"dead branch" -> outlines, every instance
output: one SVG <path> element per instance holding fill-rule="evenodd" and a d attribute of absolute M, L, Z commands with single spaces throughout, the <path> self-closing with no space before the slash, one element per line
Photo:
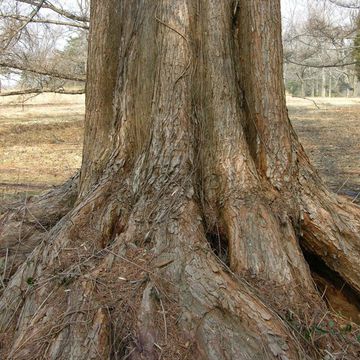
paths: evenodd
<path fill-rule="evenodd" d="M 35 68 L 27 65 L 10 63 L 4 61 L 0 61 L 0 67 L 8 68 L 9 69 L 13 69 L 30 72 L 36 74 L 49 76 L 61 79 L 76 81 L 80 82 L 84 82 L 86 79 L 85 75 L 81 75 L 69 74 L 56 71 L 58 70 L 52 69 L 47 69 Z"/>
<path fill-rule="evenodd" d="M 306 98 L 308 97 L 294 96 L 295 95 L 291 96 L 294 98 L 298 98 L 306 100 L 313 102 L 313 103 L 317 109 L 321 110 L 321 109 L 316 102 L 312 99 Z"/>
<path fill-rule="evenodd" d="M 86 92 L 84 88 L 82 89 L 71 90 L 59 89 L 27 89 L 21 90 L 9 91 L 4 93 L 0 93 L 0 96 L 4 97 L 9 96 L 14 96 L 30 94 L 52 93 L 64 94 L 73 95 L 83 94 Z"/>
<path fill-rule="evenodd" d="M 86 30 L 90 29 L 88 25 L 75 22 L 61 21 L 50 19 L 44 18 L 36 19 L 32 18 L 30 22 L 35 23 L 50 24 L 55 25 L 66 26 L 84 29 Z M 3 18 L 7 18 L 22 21 L 26 21 L 28 18 L 26 16 L 14 15 L 4 15 L 4 14 L 0 16 Z"/>
<path fill-rule="evenodd" d="M 89 18 L 85 16 L 80 16 L 72 13 L 59 7 L 57 7 L 45 0 L 45 4 L 44 2 L 43 7 L 53 11 L 62 16 L 69 19 L 76 21 L 85 22 L 89 22 Z M 39 6 L 39 1 L 35 0 L 16 0 L 16 1 L 27 4 L 35 6 Z"/>

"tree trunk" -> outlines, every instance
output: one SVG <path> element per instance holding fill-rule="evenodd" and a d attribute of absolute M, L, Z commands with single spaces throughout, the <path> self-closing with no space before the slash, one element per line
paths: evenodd
<path fill-rule="evenodd" d="M 315 97 L 316 91 L 316 85 L 315 80 L 312 80 L 311 85 L 311 97 Z"/>
<path fill-rule="evenodd" d="M 326 75 L 325 68 L 322 68 L 322 85 L 321 83 L 322 88 L 321 95 L 322 97 L 326 97 Z"/>
<path fill-rule="evenodd" d="M 328 192 L 310 164 L 291 126 L 286 110 L 282 74 L 280 7 L 278 0 L 203 1 L 193 0 L 132 1 L 94 0 L 91 6 L 91 23 L 88 68 L 84 152 L 77 200 L 70 211 L 62 209 L 62 218 L 23 254 L 26 259 L 4 286 L 0 302 L 0 328 L 3 333 L 2 352 L 9 359 L 41 358 L 48 359 L 289 359 L 322 358 L 328 354 L 354 360 L 360 354 L 352 331 L 341 335 L 342 320 L 332 317 L 312 278 L 337 290 L 338 281 L 346 293 L 342 298 L 352 316 L 358 316 L 360 283 L 360 208 Z M 335 324 L 330 332 L 323 327 L 331 322 Z"/>
<path fill-rule="evenodd" d="M 305 97 L 306 95 L 306 81 L 303 79 L 301 79 L 301 97 Z"/>

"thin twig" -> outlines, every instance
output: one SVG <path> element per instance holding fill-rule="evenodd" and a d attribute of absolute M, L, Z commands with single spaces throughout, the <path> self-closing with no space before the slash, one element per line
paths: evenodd
<path fill-rule="evenodd" d="M 336 192 L 336 194 L 338 194 L 344 186 L 345 186 L 349 179 L 349 177 L 348 177 L 339 188 Z"/>
<path fill-rule="evenodd" d="M 64 17 L 75 21 L 84 22 L 88 22 L 89 20 L 88 16 L 83 16 L 72 13 L 60 7 L 55 6 L 50 3 L 50 2 L 46 1 L 44 5 L 43 3 L 43 8 L 45 8 L 51 10 L 56 13 Z M 31 5 L 36 6 L 39 4 L 37 0 L 16 0 L 19 2 Z"/>
<path fill-rule="evenodd" d="M 352 203 L 353 203 L 358 199 L 360 195 L 360 190 L 354 198 L 353 197 Z"/>
<path fill-rule="evenodd" d="M 316 107 L 317 109 L 321 110 L 321 109 L 313 99 L 310 99 L 306 97 L 297 96 L 293 96 L 291 97 L 298 98 L 306 100 L 313 102 L 313 103 Z"/>
<path fill-rule="evenodd" d="M 163 318 L 164 322 L 164 334 L 165 346 L 167 343 L 168 333 L 167 326 L 166 315 L 162 300 L 159 292 L 157 288 L 156 289 L 156 290 L 158 293 L 159 300 L 162 311 Z"/>
<path fill-rule="evenodd" d="M 43 5 L 45 1 L 46 0 L 41 0 L 40 2 L 36 4 L 36 8 L 34 9 L 26 20 L 20 27 L 15 30 L 8 40 L 4 46 L 2 50 L 3 50 L 7 49 L 16 34 L 20 34 L 20 33 L 33 19 L 38 13 Z"/>

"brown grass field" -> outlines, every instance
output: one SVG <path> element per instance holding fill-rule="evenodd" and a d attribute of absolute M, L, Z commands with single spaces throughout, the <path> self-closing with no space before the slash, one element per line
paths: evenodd
<path fill-rule="evenodd" d="M 319 109 L 310 101 L 301 99 L 288 97 L 287 102 L 290 118 L 303 145 L 312 162 L 319 171 L 322 177 L 330 189 L 341 194 L 346 195 L 359 203 L 360 196 L 360 99 L 344 98 L 322 98 L 314 99 Z"/>
<path fill-rule="evenodd" d="M 84 97 L 80 95 L 71 95 L 47 94 L 34 97 L 29 96 L 24 98 L 21 96 L 0 98 L 0 200 L 7 201 L 39 192 L 61 183 L 69 177 L 80 167 L 82 146 L 84 109 Z M 360 199 L 360 99 L 332 98 L 314 99 L 318 107 L 310 100 L 288 97 L 289 116 L 308 154 L 328 185 L 333 191 L 345 194 L 356 201 Z"/>
<path fill-rule="evenodd" d="M 47 94 L 23 99 L 21 96 L 0 98 L 0 199 L 12 198 L 17 195 L 32 194 L 63 182 L 69 177 L 81 166 L 84 108 L 84 97 L 80 95 L 69 95 Z"/>

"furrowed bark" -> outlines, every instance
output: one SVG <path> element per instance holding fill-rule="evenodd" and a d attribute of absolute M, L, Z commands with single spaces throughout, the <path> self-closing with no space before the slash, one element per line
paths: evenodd
<path fill-rule="evenodd" d="M 319 353 L 308 351 L 307 355 L 282 318 L 284 311 L 312 316 L 326 307 L 316 291 L 300 246 L 322 258 L 329 267 L 337 271 L 353 289 L 358 290 L 358 276 L 355 270 L 358 265 L 358 208 L 335 202 L 313 173 L 287 119 L 281 79 L 280 57 L 279 1 L 130 1 L 99 1 L 92 2 L 92 15 L 85 141 L 79 196 L 73 208 L 46 234 L 9 281 L 0 299 L 0 332 L 12 336 L 4 353 L 11 359 L 27 359 L 33 355 L 49 359 L 211 359 L 295 359 L 320 358 Z M 320 347 L 322 357 L 329 348 L 328 343 Z M 345 349 L 347 359 L 357 359 Z M 301 312 L 304 303 L 313 308 Z M 269 52 L 270 46 L 279 52 Z"/>
<path fill-rule="evenodd" d="M 12 347 L 8 354 L 10 358 L 19 359 L 27 358 L 34 350 L 38 354 L 54 351 L 54 358 L 69 358 L 68 355 L 87 358 L 88 354 L 103 350 L 97 348 L 84 350 L 89 342 L 90 330 L 77 332 L 81 323 L 83 314 L 88 314 L 93 320 L 86 319 L 87 326 L 93 321 L 94 330 L 99 338 L 99 343 L 104 344 L 104 335 L 107 331 L 109 324 L 105 324 L 103 330 L 96 331 L 96 322 L 106 322 L 107 317 L 102 309 L 92 297 L 92 279 L 96 277 L 96 269 L 91 271 L 95 265 L 98 258 L 102 259 L 101 251 L 112 238 L 113 233 L 120 216 L 126 221 L 126 208 L 122 202 L 109 198 L 111 184 L 105 181 L 99 188 L 59 221 L 48 233 L 11 278 L 0 300 L 0 334 L 11 330 L 16 325 L 17 332 Z M 48 335 L 55 342 L 46 349 L 42 348 L 42 339 Z M 69 294 L 63 292 L 73 281 L 80 285 L 73 288 Z M 71 313 L 74 322 L 67 325 L 66 313 Z M 128 200 L 126 195 L 122 198 L 127 204 Z M 88 276 L 83 276 L 82 271 L 86 271 Z M 57 316 L 62 320 L 57 322 Z M 50 316 L 45 314 L 54 314 Z M 98 358 L 94 356 L 89 358 Z"/>
<path fill-rule="evenodd" d="M 14 204 L 0 216 L 0 252 L 2 281 L 6 280 L 15 272 L 17 268 L 26 258 L 29 253 L 39 244 L 50 229 L 54 225 L 71 210 L 76 200 L 78 192 L 78 173 L 64 184 L 53 189 L 43 194 L 27 198 L 20 204 Z"/>
<path fill-rule="evenodd" d="M 282 63 L 283 56 L 282 49 L 280 5 L 279 1 L 271 2 L 264 0 L 253 2 L 242 0 L 238 3 L 235 15 L 237 24 L 235 32 L 240 61 L 238 63 L 238 78 L 241 84 L 243 101 L 247 112 L 247 122 L 249 145 L 260 173 L 266 176 L 276 188 L 281 188 L 283 182 L 287 183 L 291 181 L 291 168 L 294 160 L 289 122 L 285 102 Z"/>
<path fill-rule="evenodd" d="M 289 288 L 297 288 L 300 281 L 310 292 L 314 291 L 310 274 L 306 266 L 295 235 L 289 214 L 284 210 L 269 205 L 276 200 L 277 194 L 268 187 L 264 187 L 250 154 L 243 126 L 246 114 L 238 99 L 240 88 L 236 83 L 235 46 L 232 30 L 232 16 L 233 8 L 227 2 L 209 3 L 201 8 L 203 23 L 202 33 L 207 35 L 203 37 L 201 46 L 204 62 L 198 65 L 204 75 L 199 80 L 204 89 L 202 107 L 206 112 L 202 113 L 203 126 L 207 132 L 204 147 L 207 151 L 204 155 L 204 178 L 212 181 L 205 184 L 205 207 L 210 208 L 209 213 L 215 211 L 214 216 L 218 223 L 209 218 L 208 222 L 215 232 L 217 226 L 229 244 L 230 266 L 233 271 L 240 273 L 247 273 L 257 277 L 261 276 Z M 274 210 L 281 213 L 275 216 Z M 272 119 L 267 119 L 270 125 Z M 265 87 L 265 92 L 270 91 Z"/>
<path fill-rule="evenodd" d="M 84 140 L 82 165 L 80 177 L 80 188 L 79 192 L 80 196 L 86 193 L 99 179 L 105 167 L 112 149 L 110 145 L 108 146 L 113 118 L 113 98 L 116 79 L 115 75 L 119 61 L 118 53 L 119 49 L 119 44 L 122 34 L 120 20 L 121 2 L 113 0 L 106 5 L 111 9 L 111 13 L 108 8 L 102 6 L 100 1 L 93 1 L 91 4 L 91 21 L 90 25 L 86 88 L 86 107 Z"/>
<path fill-rule="evenodd" d="M 285 105 L 284 88 L 282 77 L 282 54 L 279 4 L 271 4 L 266 1 L 258 1 L 255 5 L 245 1 L 238 6 L 237 20 L 240 24 L 236 36 L 240 58 L 238 78 L 242 86 L 247 113 L 246 129 L 249 146 L 260 173 L 267 176 L 275 190 L 280 190 L 281 201 L 273 208 L 280 218 L 280 224 L 287 224 L 294 239 L 293 243 L 299 252 L 296 236 L 300 238 L 300 245 L 323 260 L 328 267 L 336 272 L 358 293 L 359 289 L 358 267 L 359 239 L 358 207 L 346 204 L 329 193 L 311 165 L 299 142 L 289 121 Z M 279 199 L 279 194 L 275 194 L 273 199 Z M 297 253 L 292 249 L 291 254 Z"/>
<path fill-rule="evenodd" d="M 280 194 L 275 194 L 273 199 L 283 199 L 273 208 L 280 218 L 280 224 L 285 224 L 290 229 L 295 247 L 299 251 L 296 237 L 300 238 L 301 246 L 315 254 L 337 273 L 357 292 L 359 291 L 358 267 L 359 241 L 358 233 L 359 225 L 358 221 L 359 211 L 357 206 L 345 204 L 327 191 L 309 161 L 297 138 L 289 121 L 285 104 L 284 89 L 282 77 L 282 55 L 279 3 L 271 4 L 267 1 L 259 1 L 253 4 L 244 0 L 238 7 L 236 17 L 239 24 L 235 33 L 240 57 L 238 78 L 244 92 L 243 97 L 247 112 L 246 128 L 249 147 L 260 173 L 269 179 L 275 190 L 280 190 Z M 297 253 L 292 249 L 291 254 Z"/>

